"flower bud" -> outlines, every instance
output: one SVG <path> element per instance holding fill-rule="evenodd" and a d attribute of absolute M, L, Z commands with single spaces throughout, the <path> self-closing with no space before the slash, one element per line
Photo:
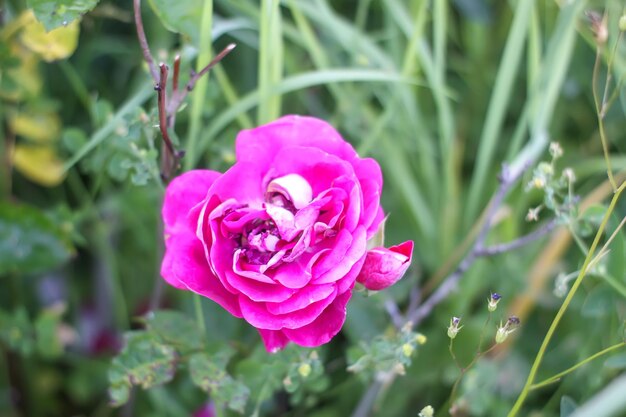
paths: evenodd
<path fill-rule="evenodd" d="M 488 311 L 493 313 L 496 309 L 501 297 L 498 293 L 492 293 L 488 301 Z"/>
<path fill-rule="evenodd" d="M 450 339 L 454 339 L 463 326 L 459 326 L 460 322 L 460 318 L 458 317 L 454 317 L 450 320 L 450 324 L 447 330 L 447 334 Z"/>
<path fill-rule="evenodd" d="M 412 241 L 408 241 L 399 245 L 388 248 L 379 247 L 368 251 L 366 257 L 364 264 L 356 280 L 362 284 L 369 290 L 377 291 L 388 287 L 396 283 L 403 275 L 410 265 L 414 243 Z"/>
<path fill-rule="evenodd" d="M 562 173 L 563 177 L 565 177 L 566 178 L 568 182 L 572 183 L 576 181 L 576 177 L 574 172 L 572 168 L 565 168 Z"/>
<path fill-rule="evenodd" d="M 520 325 L 520 320 L 515 316 L 511 316 L 503 326 L 501 322 L 497 330 L 495 338 L 495 343 L 499 344 L 503 343 L 507 338 L 509 334 L 513 333 Z"/>
<path fill-rule="evenodd" d="M 557 158 L 561 157 L 563 155 L 563 151 L 559 143 L 557 142 L 551 142 L 549 146 L 549 151 L 552 157 L 556 159 Z"/>
<path fill-rule="evenodd" d="M 311 365 L 307 363 L 302 363 L 298 368 L 298 372 L 303 378 L 307 378 L 310 374 L 312 370 L 312 369 Z"/>
<path fill-rule="evenodd" d="M 539 206 L 535 208 L 530 208 L 526 216 L 526 221 L 530 222 L 531 221 L 538 221 L 539 215 L 539 213 L 542 207 L 540 206 Z"/>
<path fill-rule="evenodd" d="M 427 341 L 427 337 L 424 335 L 420 333 L 418 333 L 415 338 L 418 345 L 424 345 Z"/>
<path fill-rule="evenodd" d="M 428 405 L 422 409 L 418 415 L 420 417 L 434 417 L 434 409 L 432 406 Z"/>
<path fill-rule="evenodd" d="M 402 345 L 402 349 L 403 355 L 407 357 L 411 357 L 415 349 L 410 343 L 406 343 Z"/>

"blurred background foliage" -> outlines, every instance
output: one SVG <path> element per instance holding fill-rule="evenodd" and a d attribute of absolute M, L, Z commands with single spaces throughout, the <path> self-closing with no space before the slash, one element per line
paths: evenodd
<path fill-rule="evenodd" d="M 616 183 L 624 181 L 626 169 L 626 43 L 617 23 L 625 13 L 623 1 L 367 0 L 148 0 L 142 6 L 143 23 L 155 58 L 172 66 L 175 53 L 182 56 L 182 78 L 232 41 L 239 46 L 197 85 L 178 113 L 173 139 L 186 153 L 183 168 L 204 167 L 223 171 L 233 163 L 236 132 L 293 112 L 328 119 L 362 155 L 377 158 L 385 174 L 386 244 L 415 240 L 414 264 L 399 285 L 370 297 L 355 293 L 344 330 L 329 344 L 313 351 L 291 347 L 275 356 L 267 356 L 254 329 L 205 300 L 199 306 L 207 331 L 199 330 L 191 295 L 162 286 L 158 268 L 162 252 L 159 209 L 163 191 L 158 159 L 161 147 L 154 87 L 137 40 L 131 2 L 110 0 L 4 0 L 0 5 L 0 143 L 2 154 L 0 193 L 0 416 L 197 415 L 352 416 L 415 416 L 429 403 L 442 416 L 459 371 L 447 348 L 446 328 L 452 316 L 462 317 L 464 327 L 453 343 L 457 360 L 466 365 L 474 358 L 481 339 L 492 340 L 497 322 L 515 313 L 523 326 L 503 344 L 478 360 L 459 383 L 456 415 L 505 416 L 522 387 L 541 342 L 587 252 L 611 196 L 592 84 L 613 100 L 601 119 Z M 503 255 L 480 259 L 465 273 L 458 288 L 419 325 L 419 334 L 394 329 L 388 306 L 399 306 L 401 312 L 428 296 L 453 269 L 471 245 L 483 212 L 496 188 L 502 164 L 549 161 L 548 142 L 559 142 L 564 156 L 552 161 L 556 181 L 566 167 L 576 176 L 571 189 L 578 206 L 566 215 L 550 206 L 552 187 L 525 187 L 537 179 L 537 170 L 528 170 L 499 209 L 487 243 L 511 242 L 556 217 L 561 225 L 550 236 Z M 539 375 L 545 379 L 624 339 L 626 283 L 624 232 L 618 230 L 610 248 L 585 279 L 548 350 Z M 566 416 L 599 392 L 626 369 L 626 352 L 623 348 L 583 366 L 556 383 L 531 393 L 521 415 Z M 358 406 L 374 377 L 387 382 L 366 409 Z M 621 226 L 626 204 L 618 200 L 604 239 Z M 487 298 L 494 290 L 504 297 L 488 326 Z M 606 39 L 593 27 L 591 11 L 605 17 Z M 543 205 L 536 221 L 527 221 L 528 210 Z M 620 407 L 619 396 L 613 395 L 607 403 Z M 385 372 L 404 375 L 385 379 Z"/>

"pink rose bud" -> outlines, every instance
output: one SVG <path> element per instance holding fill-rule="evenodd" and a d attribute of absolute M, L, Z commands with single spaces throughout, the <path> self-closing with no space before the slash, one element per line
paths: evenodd
<path fill-rule="evenodd" d="M 389 248 L 379 247 L 368 251 L 366 257 L 364 264 L 358 277 L 357 281 L 364 285 L 367 289 L 376 291 L 384 289 L 396 283 L 403 275 L 411 263 L 412 253 L 414 244 L 413 241 L 407 241 L 399 245 L 393 246 Z"/>

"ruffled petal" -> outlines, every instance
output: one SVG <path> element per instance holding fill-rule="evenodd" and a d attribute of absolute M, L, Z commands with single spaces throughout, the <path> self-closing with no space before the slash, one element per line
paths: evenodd
<path fill-rule="evenodd" d="M 210 187 L 222 174 L 218 172 L 209 170 L 193 170 L 182 174 L 174 178 L 167 187 L 164 198 L 162 213 L 163 218 L 166 229 L 171 229 L 178 226 L 182 222 L 186 222 L 186 218 L 192 207 L 198 204 L 204 200 Z"/>
<path fill-rule="evenodd" d="M 330 341 L 341 329 L 345 321 L 346 315 L 346 306 L 352 294 L 351 290 L 344 293 L 336 297 L 332 304 L 327 307 L 313 322 L 305 326 L 294 329 L 283 329 L 284 335 L 296 344 L 306 347 L 317 347 Z"/>

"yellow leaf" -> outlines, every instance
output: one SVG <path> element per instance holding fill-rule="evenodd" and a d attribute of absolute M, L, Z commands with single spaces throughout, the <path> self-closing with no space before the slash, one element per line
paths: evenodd
<path fill-rule="evenodd" d="M 58 138 L 60 133 L 61 123 L 58 116 L 54 113 L 46 113 L 36 114 L 20 113 L 9 118 L 9 125 L 11 129 L 15 134 L 36 142 L 49 142 Z"/>
<path fill-rule="evenodd" d="M 50 62 L 69 57 L 75 50 L 77 46 L 79 34 L 79 23 L 77 19 L 66 26 L 57 28 L 47 33 L 42 24 L 33 18 L 24 28 L 21 34 L 21 41 L 26 47 L 40 55 L 44 61 Z"/>
<path fill-rule="evenodd" d="M 11 55 L 19 60 L 19 65 L 15 67 L 9 67 L 3 75 L 8 82 L 4 82 L 0 91 L 0 98 L 11 101 L 20 101 L 30 97 L 36 96 L 40 93 L 43 82 L 38 70 L 38 66 L 40 59 L 36 54 L 22 46 L 18 41 L 11 41 L 9 46 Z"/>
<path fill-rule="evenodd" d="M 52 147 L 44 146 L 22 145 L 19 144 L 15 146 L 13 154 L 13 165 L 20 173 L 30 180 L 44 186 L 55 186 L 61 183 L 64 178 L 63 166 L 61 161 L 57 157 Z"/>

